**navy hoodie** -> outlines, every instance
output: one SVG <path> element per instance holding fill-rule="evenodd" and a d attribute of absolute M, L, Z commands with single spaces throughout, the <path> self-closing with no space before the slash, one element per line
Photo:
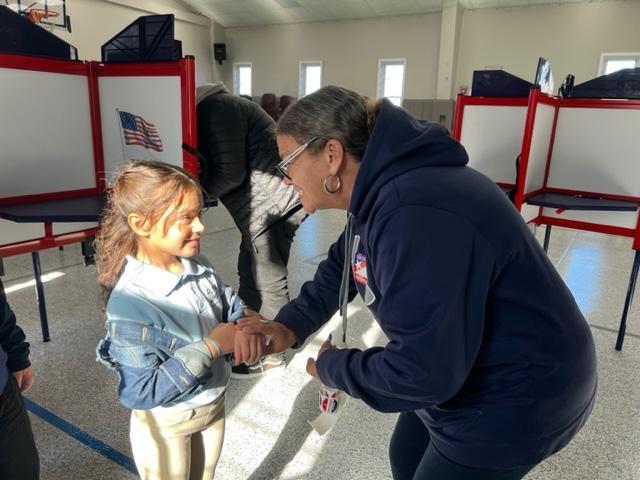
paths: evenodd
<path fill-rule="evenodd" d="M 415 411 L 428 428 L 431 440 L 438 451 L 454 462 L 475 468 L 502 469 L 535 464 L 562 448 L 584 424 L 593 406 L 596 388 L 596 356 L 591 332 L 573 297 L 520 216 L 503 192 L 488 178 L 467 166 L 467 153 L 440 125 L 417 120 L 405 111 L 384 100 L 358 172 L 348 212 L 356 234 L 349 253 L 352 271 L 348 286 L 351 299 L 359 292 L 389 340 L 383 348 L 328 350 L 317 361 L 318 375 L 327 386 L 337 387 L 382 412 Z M 276 319 L 294 332 L 300 345 L 337 311 L 346 238 L 343 233 L 318 268 L 313 281 L 304 284 L 299 297 L 283 308 Z"/>

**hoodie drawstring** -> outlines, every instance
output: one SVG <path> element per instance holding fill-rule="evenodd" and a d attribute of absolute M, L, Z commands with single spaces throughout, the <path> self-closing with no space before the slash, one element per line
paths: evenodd
<path fill-rule="evenodd" d="M 342 319 L 342 327 L 343 332 L 342 339 L 343 344 L 346 344 L 346 335 L 348 319 L 347 312 L 347 307 L 349 302 L 348 297 L 349 290 L 348 286 L 351 273 L 351 255 L 353 248 L 353 243 L 355 234 L 354 221 L 354 216 L 348 211 L 347 222 L 345 229 L 345 246 L 344 255 L 342 276 L 339 297 L 339 307 Z"/>

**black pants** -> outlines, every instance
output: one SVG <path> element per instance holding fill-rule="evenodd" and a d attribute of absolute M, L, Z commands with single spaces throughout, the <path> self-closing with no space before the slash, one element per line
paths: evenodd
<path fill-rule="evenodd" d="M 28 415 L 26 411 L 22 397 L 18 390 L 17 383 L 11 374 L 7 385 L 0 398 L 0 479 L 7 480 L 37 480 L 39 476 L 39 459 Z"/>
<path fill-rule="evenodd" d="M 252 243 L 250 238 L 243 233 L 238 260 L 239 289 L 238 294 L 250 308 L 260 313 L 266 318 L 273 319 L 282 307 L 289 302 L 288 275 L 287 263 L 289 259 L 291 247 L 296 231 L 305 216 L 303 210 L 299 210 L 288 218 L 278 221 Z"/>
<path fill-rule="evenodd" d="M 535 465 L 505 470 L 495 470 L 479 469 L 463 466 L 450 461 L 436 450 L 430 440 L 430 436 L 426 427 L 417 415 L 412 412 L 400 414 L 391 439 L 389 452 L 392 472 L 394 480 L 518 480 L 524 477 Z"/>

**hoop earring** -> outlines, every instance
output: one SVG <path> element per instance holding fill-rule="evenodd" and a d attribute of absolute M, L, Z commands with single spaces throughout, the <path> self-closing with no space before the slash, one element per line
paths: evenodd
<path fill-rule="evenodd" d="M 337 193 L 341 186 L 341 182 L 340 177 L 336 175 L 328 174 L 324 179 L 323 183 L 323 187 L 324 191 L 328 194 L 333 194 Z M 329 177 L 331 177 L 331 176 L 335 177 L 337 181 L 337 186 L 336 184 L 335 188 L 330 190 L 327 185 Z"/>

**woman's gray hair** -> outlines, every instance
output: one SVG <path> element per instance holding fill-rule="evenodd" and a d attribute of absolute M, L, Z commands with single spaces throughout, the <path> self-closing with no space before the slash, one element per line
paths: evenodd
<path fill-rule="evenodd" d="M 361 161 L 366 147 L 379 105 L 370 106 L 365 98 L 355 92 L 339 86 L 329 85 L 303 97 L 288 108 L 278 122 L 275 129 L 276 135 L 287 135 L 293 137 L 300 145 L 317 135 L 320 139 L 311 143 L 308 148 L 312 154 L 317 154 L 325 145 L 329 139 L 336 139 L 341 142 L 346 152 L 357 162 Z"/>

